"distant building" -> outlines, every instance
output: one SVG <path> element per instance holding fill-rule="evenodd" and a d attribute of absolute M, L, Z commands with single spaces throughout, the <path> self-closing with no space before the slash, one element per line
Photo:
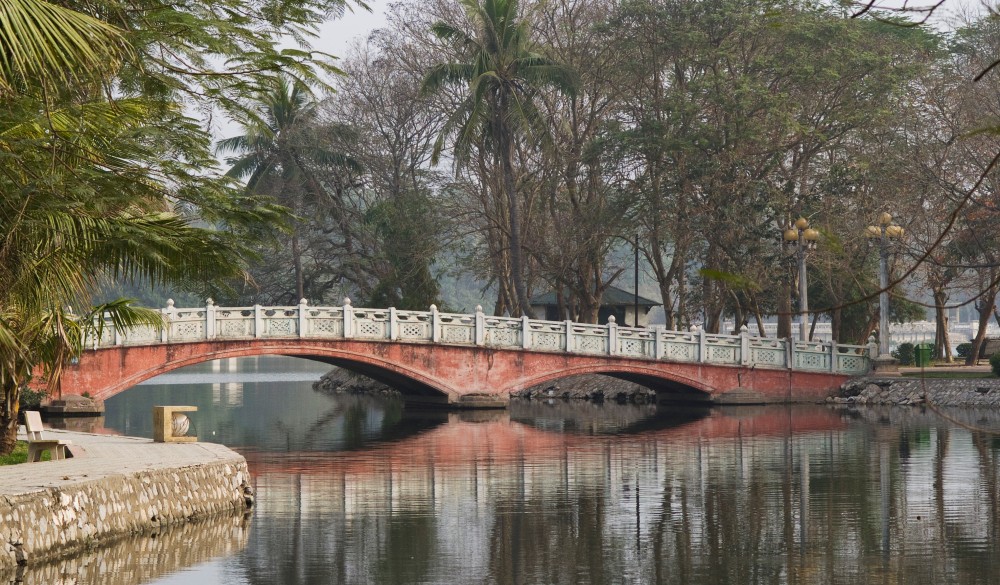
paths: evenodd
<path fill-rule="evenodd" d="M 598 314 L 598 323 L 603 324 L 607 323 L 609 316 L 614 315 L 617 324 L 623 326 L 633 326 L 635 322 L 635 294 L 610 285 L 604 292 Z M 530 299 L 530 304 L 536 315 L 542 316 L 545 320 L 560 321 L 569 318 L 564 314 L 560 314 L 555 291 L 539 295 Z M 640 296 L 638 297 L 639 315 L 638 326 L 645 327 L 648 323 L 650 310 L 654 307 L 660 306 L 662 303 Z"/>

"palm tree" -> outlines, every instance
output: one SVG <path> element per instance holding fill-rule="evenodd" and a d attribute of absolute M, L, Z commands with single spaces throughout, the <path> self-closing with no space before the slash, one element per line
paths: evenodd
<path fill-rule="evenodd" d="M 140 278 L 156 283 L 168 280 L 202 280 L 219 273 L 235 273 L 238 268 L 222 235 L 197 228 L 170 211 L 168 184 L 190 188 L 199 182 L 189 164 L 162 161 L 162 149 L 178 145 L 170 137 L 155 144 L 148 138 L 156 133 L 171 111 L 141 99 L 122 98 L 111 103 L 101 98 L 101 84 L 109 82 L 131 51 L 117 29 L 86 15 L 38 0 L 15 0 L 0 6 L 0 41 L 5 48 L 0 64 L 0 259 L 0 453 L 9 453 L 15 446 L 20 393 L 37 373 L 44 373 L 50 388 L 57 386 L 63 365 L 81 352 L 86 335 L 98 333 L 105 316 L 124 328 L 159 321 L 156 313 L 134 308 L 124 299 L 101 305 L 77 317 L 68 306 L 89 306 L 99 287 L 110 282 Z"/>
<path fill-rule="evenodd" d="M 53 87 L 57 84 L 78 81 L 83 76 L 90 79 L 112 72 L 131 52 L 118 29 L 92 17 L 42 0 L 15 0 L 0 4 L 0 19 L 4 24 L 0 29 L 0 43 L 4 48 L 4 56 L 0 61 L 0 95 L 10 95 L 19 91 L 27 84 Z"/>
<path fill-rule="evenodd" d="M 468 163 L 474 143 L 479 139 L 498 164 L 503 192 L 508 210 L 511 277 L 519 313 L 532 316 L 523 274 L 524 266 L 521 237 L 520 201 L 517 195 L 514 164 L 515 148 L 520 137 L 544 141 L 548 135 L 545 122 L 535 105 L 535 94 L 546 86 L 571 95 L 575 92 L 576 82 L 572 71 L 534 51 L 527 20 L 522 18 L 519 0 L 459 0 L 475 31 L 474 35 L 469 35 L 459 27 L 445 22 L 436 22 L 430 29 L 436 37 L 453 45 L 461 54 L 462 62 L 439 64 L 431 68 L 424 79 L 423 90 L 425 94 L 435 93 L 450 85 L 462 85 L 468 89 L 463 101 L 450 115 L 434 147 L 434 163 L 438 161 L 446 139 L 453 139 L 456 170 Z"/>
<path fill-rule="evenodd" d="M 308 88 L 281 76 L 270 89 L 258 98 L 263 116 L 246 123 L 243 134 L 219 141 L 216 147 L 217 153 L 235 155 L 225 159 L 231 167 L 226 174 L 231 177 L 246 180 L 247 191 L 274 195 L 280 203 L 289 207 L 294 216 L 291 231 L 291 250 L 295 281 L 295 301 L 306 297 L 305 272 L 300 244 L 301 230 L 298 224 L 307 202 L 329 202 L 328 190 L 313 169 L 337 167 L 357 171 L 359 166 L 352 157 L 323 148 L 309 137 L 316 123 L 316 102 L 310 100 Z M 346 133 L 342 127 L 332 127 L 333 132 Z"/>

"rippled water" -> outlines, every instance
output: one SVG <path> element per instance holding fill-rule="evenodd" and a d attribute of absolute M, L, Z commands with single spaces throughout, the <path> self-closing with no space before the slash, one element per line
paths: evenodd
<path fill-rule="evenodd" d="M 259 500 L 248 523 L 212 522 L 187 526 L 182 537 L 129 540 L 108 551 L 109 559 L 138 550 L 146 572 L 132 571 L 114 579 L 79 569 L 100 561 L 75 559 L 49 569 L 73 583 L 241 584 L 412 583 L 692 583 L 1000 583 L 1000 495 L 998 468 L 1000 440 L 917 409 L 847 411 L 818 407 L 723 408 L 698 410 L 572 403 L 515 405 L 507 412 L 444 413 L 403 409 L 399 403 L 315 393 L 309 383 L 325 368 L 293 359 L 263 358 L 185 370 L 123 393 L 107 403 L 106 426 L 128 434 L 150 436 L 153 404 L 193 404 L 199 408 L 194 420 L 200 439 L 224 442 L 247 456 Z M 969 425 L 1000 427 L 1000 413 L 950 412 Z M 54 582 L 28 572 L 24 583 Z"/>

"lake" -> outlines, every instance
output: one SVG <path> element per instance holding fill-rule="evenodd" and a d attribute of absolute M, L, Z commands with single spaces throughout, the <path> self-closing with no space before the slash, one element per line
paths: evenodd
<path fill-rule="evenodd" d="M 108 400 L 104 427 L 126 434 L 151 437 L 153 404 L 197 405 L 192 424 L 201 440 L 225 443 L 248 458 L 258 503 L 247 519 L 226 518 L 186 525 L 155 536 L 136 536 L 105 549 L 24 573 L 23 583 L 64 583 L 247 584 L 569 584 L 1000 583 L 1000 439 L 976 428 L 1000 428 L 1000 412 L 948 411 L 948 418 L 917 408 L 847 410 L 823 406 L 683 408 L 554 401 L 513 404 L 508 411 L 447 412 L 409 409 L 394 400 L 324 394 L 311 387 L 328 366 L 291 358 L 263 357 L 201 364 L 156 378 Z"/>

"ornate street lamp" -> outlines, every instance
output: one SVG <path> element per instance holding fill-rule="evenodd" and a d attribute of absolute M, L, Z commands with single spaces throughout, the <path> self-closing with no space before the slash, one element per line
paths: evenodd
<path fill-rule="evenodd" d="M 788 250 L 792 250 L 797 256 L 799 274 L 800 322 L 800 331 L 799 340 L 808 341 L 808 303 L 806 257 L 809 251 L 815 250 L 819 236 L 819 232 L 809 227 L 809 222 L 805 217 L 800 217 L 788 228 L 783 232 L 783 243 Z"/>
<path fill-rule="evenodd" d="M 904 229 L 900 226 L 892 223 L 892 216 L 886 212 L 882 212 L 878 219 L 878 225 L 869 225 L 866 229 L 866 234 L 870 239 L 878 241 L 880 257 L 879 285 L 880 289 L 879 298 L 879 354 L 875 360 L 875 371 L 894 371 L 897 361 L 890 355 L 889 322 L 889 296 L 888 289 L 889 285 L 888 264 L 891 244 L 890 239 L 900 240 L 904 235 Z"/>

